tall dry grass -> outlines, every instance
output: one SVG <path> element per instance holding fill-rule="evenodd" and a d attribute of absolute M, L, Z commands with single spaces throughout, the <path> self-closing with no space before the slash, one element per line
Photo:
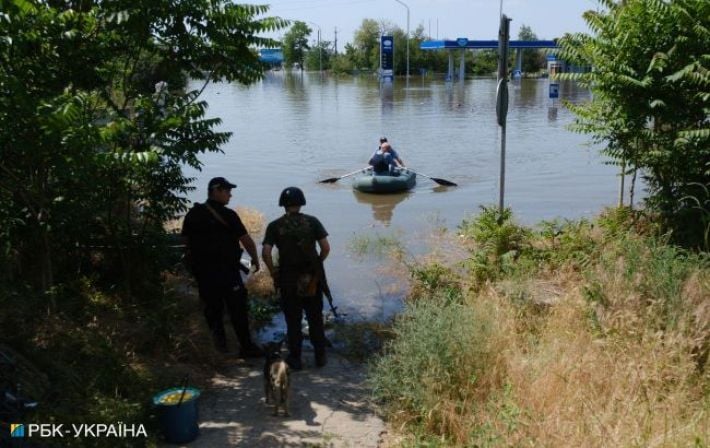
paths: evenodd
<path fill-rule="evenodd" d="M 372 376 L 375 392 L 395 427 L 403 428 L 405 446 L 640 446 L 649 447 L 710 446 L 710 364 L 707 356 L 710 345 L 710 271 L 707 254 L 693 255 L 631 231 L 619 232 L 571 223 L 555 232 L 556 244 L 546 244 L 542 232 L 529 236 L 530 240 L 516 243 L 516 254 L 497 268 L 495 276 L 471 283 L 471 277 L 447 276 L 445 268 L 424 266 L 415 278 L 414 294 L 407 310 L 395 325 L 396 338 L 388 345 L 386 355 L 373 364 Z M 475 264 L 476 275 L 487 271 Z"/>

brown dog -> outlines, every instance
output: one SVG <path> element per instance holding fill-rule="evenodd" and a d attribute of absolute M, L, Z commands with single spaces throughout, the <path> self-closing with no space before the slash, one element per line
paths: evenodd
<path fill-rule="evenodd" d="M 281 358 L 280 349 L 283 341 L 267 343 L 264 347 L 266 361 L 264 367 L 264 389 L 267 404 L 273 403 L 274 407 L 273 416 L 278 415 L 279 406 L 283 408 L 285 416 L 289 416 L 289 390 L 290 386 L 289 375 L 290 374 L 288 364 Z"/>

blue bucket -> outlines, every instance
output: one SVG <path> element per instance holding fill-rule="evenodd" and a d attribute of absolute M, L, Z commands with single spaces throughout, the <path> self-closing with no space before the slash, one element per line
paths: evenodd
<path fill-rule="evenodd" d="M 199 435 L 198 416 L 198 408 L 197 404 L 200 393 L 198 389 L 190 387 L 183 388 L 173 388 L 165 390 L 157 394 L 153 398 L 153 403 L 157 408 L 159 422 L 160 428 L 167 442 L 172 443 L 186 443 L 192 441 Z"/>

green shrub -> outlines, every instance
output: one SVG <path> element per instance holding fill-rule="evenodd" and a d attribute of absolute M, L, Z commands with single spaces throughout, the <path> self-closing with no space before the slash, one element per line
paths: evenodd
<path fill-rule="evenodd" d="M 418 300 L 410 303 L 403 314 L 396 321 L 393 329 L 395 338 L 385 346 L 385 354 L 372 364 L 370 374 L 375 398 L 384 404 L 388 412 L 405 412 L 413 420 L 430 428 L 436 433 L 441 433 L 444 407 L 438 406 L 445 402 L 464 403 L 476 382 L 486 368 L 491 357 L 488 342 L 493 322 L 488 315 L 478 312 L 475 307 L 434 297 L 430 300 Z"/>
<path fill-rule="evenodd" d="M 488 280 L 493 280 L 503 273 L 514 269 L 514 263 L 517 258 L 527 246 L 527 240 L 530 235 L 528 230 L 514 223 L 512 211 L 509 207 L 500 212 L 498 208 L 491 206 L 481 206 L 481 213 L 473 219 L 463 221 L 459 228 L 462 235 L 467 238 L 472 239 L 475 245 L 470 259 L 466 262 L 475 284 L 479 285 Z"/>
<path fill-rule="evenodd" d="M 430 264 L 410 266 L 410 275 L 415 282 L 413 286 L 412 298 L 427 298 L 434 294 L 438 297 L 444 298 L 447 302 L 452 301 L 461 303 L 462 295 L 460 278 L 449 268 L 436 263 Z"/>
<path fill-rule="evenodd" d="M 481 213 L 473 219 L 463 221 L 459 228 L 462 234 L 466 237 L 472 238 L 475 242 L 479 246 L 488 253 L 498 258 L 513 251 L 520 251 L 526 238 L 529 233 L 526 229 L 514 223 L 512 210 L 507 208 L 501 213 L 497 207 L 489 206 L 481 206 Z"/>
<path fill-rule="evenodd" d="M 537 259 L 548 263 L 553 267 L 558 267 L 563 264 L 571 264 L 578 270 L 588 266 L 590 262 L 590 258 L 598 247 L 592 236 L 593 224 L 584 219 L 576 221 L 566 219 L 564 220 L 542 221 L 537 236 L 543 244 L 532 252 L 532 256 Z"/>

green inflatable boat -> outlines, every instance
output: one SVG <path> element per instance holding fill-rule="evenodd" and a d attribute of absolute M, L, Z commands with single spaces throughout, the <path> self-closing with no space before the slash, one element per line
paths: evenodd
<path fill-rule="evenodd" d="M 416 173 L 405 169 L 400 170 L 398 175 L 394 176 L 386 175 L 375 175 L 371 169 L 366 171 L 362 174 L 354 177 L 352 186 L 355 190 L 366 193 L 374 193 L 378 194 L 397 193 L 407 191 L 413 188 L 416 184 Z"/>

